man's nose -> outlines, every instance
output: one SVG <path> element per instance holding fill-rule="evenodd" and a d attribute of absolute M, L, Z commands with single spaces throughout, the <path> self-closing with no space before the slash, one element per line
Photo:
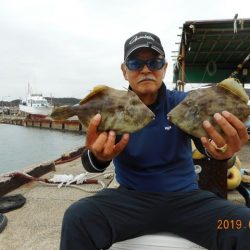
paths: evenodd
<path fill-rule="evenodd" d="M 142 73 L 147 73 L 152 71 L 147 67 L 146 63 L 141 70 Z"/>

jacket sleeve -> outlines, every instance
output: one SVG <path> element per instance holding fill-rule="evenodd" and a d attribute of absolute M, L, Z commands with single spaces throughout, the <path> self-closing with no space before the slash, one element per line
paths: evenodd
<path fill-rule="evenodd" d="M 95 157 L 91 152 L 89 149 L 85 148 L 84 147 L 83 152 L 81 158 L 82 164 L 86 171 L 91 172 L 103 172 L 109 165 L 111 161 L 106 162 L 102 162 L 98 161 Z"/>

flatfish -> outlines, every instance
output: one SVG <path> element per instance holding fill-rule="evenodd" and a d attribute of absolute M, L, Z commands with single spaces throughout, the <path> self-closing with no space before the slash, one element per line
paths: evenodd
<path fill-rule="evenodd" d="M 208 136 L 202 125 L 204 120 L 208 120 L 216 129 L 219 133 L 223 134 L 222 130 L 217 126 L 215 120 L 214 122 L 213 115 L 216 113 L 220 113 L 225 110 L 233 114 L 239 118 L 242 122 L 246 122 L 247 119 L 250 114 L 250 110 L 248 106 L 248 102 L 249 98 L 244 89 L 235 78 L 227 78 L 215 86 L 194 90 L 189 92 L 185 99 L 167 114 L 169 120 L 174 124 L 187 133 L 194 136 L 199 138 L 203 136 Z"/>
<path fill-rule="evenodd" d="M 134 92 L 130 90 L 119 90 L 103 85 L 98 85 L 83 99 L 81 100 L 79 105 L 71 106 L 63 106 L 55 108 L 51 113 L 51 117 L 56 120 L 64 120 L 75 115 L 79 118 L 80 122 L 86 127 L 88 127 L 91 118 L 98 113 L 101 114 L 102 119 L 100 124 L 98 128 L 99 131 L 106 131 L 113 130 L 118 134 L 127 133 L 131 133 L 140 130 L 148 124 L 153 120 L 155 116 L 153 112 L 144 104 Z"/>

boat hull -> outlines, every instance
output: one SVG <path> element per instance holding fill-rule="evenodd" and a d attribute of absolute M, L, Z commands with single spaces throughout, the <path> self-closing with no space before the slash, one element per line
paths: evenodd
<path fill-rule="evenodd" d="M 28 114 L 34 115 L 38 115 L 47 116 L 52 112 L 53 107 L 44 106 L 43 108 L 43 106 L 39 107 L 32 107 L 20 104 L 19 106 L 19 110 L 22 112 L 24 112 Z"/>

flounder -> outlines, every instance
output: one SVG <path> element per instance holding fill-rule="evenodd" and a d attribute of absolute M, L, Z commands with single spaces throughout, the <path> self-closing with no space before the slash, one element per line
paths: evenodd
<path fill-rule="evenodd" d="M 129 90 L 119 90 L 103 85 L 99 85 L 94 88 L 83 100 L 81 100 L 79 105 L 71 106 L 64 106 L 56 108 L 51 112 L 51 117 L 56 120 L 64 120 L 75 115 L 76 115 L 84 126 L 87 128 L 92 117 L 98 113 L 101 114 L 101 122 L 97 129 L 100 131 L 106 131 L 113 130 L 118 134 L 127 133 L 131 133 L 140 130 L 153 120 L 155 116 L 153 112 L 145 105 L 133 91 Z"/>
<path fill-rule="evenodd" d="M 203 136 L 208 136 L 202 125 L 204 120 L 208 120 L 216 129 L 219 133 L 223 134 L 222 130 L 217 126 L 215 120 L 214 122 L 213 115 L 216 113 L 220 113 L 225 110 L 233 114 L 237 117 L 243 122 L 245 122 L 250 114 L 250 110 L 248 106 L 248 102 L 249 98 L 244 89 L 235 78 L 227 78 L 215 86 L 194 90 L 189 92 L 185 99 L 167 114 L 169 120 L 174 124 L 187 133 L 194 136 L 199 138 Z"/>

